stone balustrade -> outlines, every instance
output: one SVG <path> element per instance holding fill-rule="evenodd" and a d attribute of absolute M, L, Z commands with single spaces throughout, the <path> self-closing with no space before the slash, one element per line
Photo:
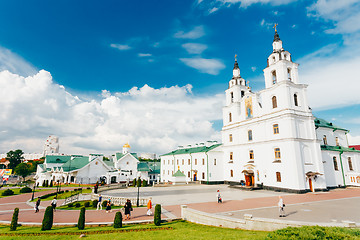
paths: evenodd
<path fill-rule="evenodd" d="M 124 206 L 128 198 L 130 200 L 132 205 L 135 206 L 136 206 L 137 202 L 137 198 L 135 197 L 117 197 L 105 195 L 102 195 L 103 202 L 105 200 L 110 200 L 112 204 L 113 204 L 116 206 Z M 139 201 L 139 205 L 147 205 L 149 198 L 141 198 L 140 196 Z M 94 194 L 94 192 L 91 196 L 91 200 L 98 200 L 99 196 L 98 194 Z"/>

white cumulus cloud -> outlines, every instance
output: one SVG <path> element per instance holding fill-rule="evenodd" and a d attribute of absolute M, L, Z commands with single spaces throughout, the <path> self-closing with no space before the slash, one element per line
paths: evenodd
<path fill-rule="evenodd" d="M 224 69 L 225 67 L 224 63 L 220 60 L 216 59 L 209 59 L 197 57 L 195 58 L 180 58 L 179 60 L 181 61 L 188 66 L 196 69 L 203 73 L 212 74 L 210 75 L 215 75 L 219 74 L 220 70 Z"/>
<path fill-rule="evenodd" d="M 131 47 L 129 45 L 125 44 L 113 44 L 115 43 L 109 45 L 113 48 L 115 48 L 122 51 L 131 49 Z"/>
<path fill-rule="evenodd" d="M 205 50 L 207 49 L 207 45 L 203 44 L 195 43 L 184 43 L 186 44 L 182 44 L 182 46 L 188 53 L 193 54 L 200 54 Z"/>
<path fill-rule="evenodd" d="M 205 35 L 205 31 L 203 26 L 201 25 L 202 26 L 197 26 L 192 29 L 192 30 L 188 32 L 180 31 L 176 32 L 174 35 L 175 38 L 188 39 L 197 39 L 203 37 Z"/>

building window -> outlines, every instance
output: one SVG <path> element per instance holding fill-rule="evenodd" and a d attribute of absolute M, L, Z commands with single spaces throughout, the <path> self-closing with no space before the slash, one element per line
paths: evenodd
<path fill-rule="evenodd" d="M 336 142 L 336 146 L 339 146 L 339 138 L 337 137 L 335 138 Z"/>
<path fill-rule="evenodd" d="M 163 170 L 163 175 L 165 175 L 165 170 Z"/>
<path fill-rule="evenodd" d="M 205 179 L 205 173 L 203 171 L 202 175 L 202 179 L 206 180 Z"/>
<path fill-rule="evenodd" d="M 233 114 L 229 113 L 229 122 L 232 122 L 232 115 Z"/>
<path fill-rule="evenodd" d="M 197 165 L 197 159 L 195 159 L 195 165 Z"/>
<path fill-rule="evenodd" d="M 170 165 L 170 160 L 168 160 L 168 165 Z"/>
<path fill-rule="evenodd" d="M 177 158 L 177 165 L 179 165 L 179 160 Z"/>
<path fill-rule="evenodd" d="M 336 171 L 340 170 L 338 168 L 337 160 L 335 156 L 333 158 L 334 170 Z"/>
<path fill-rule="evenodd" d="M 174 160 L 172 160 L 172 165 L 174 165 Z"/>
<path fill-rule="evenodd" d="M 233 102 L 234 96 L 233 92 L 230 93 L 231 99 L 231 104 Z"/>
<path fill-rule="evenodd" d="M 214 165 L 216 165 L 216 159 L 214 159 Z"/>
<path fill-rule="evenodd" d="M 241 97 L 244 97 L 245 93 L 244 91 L 241 91 Z"/>
<path fill-rule="evenodd" d="M 297 94 L 294 94 L 294 102 L 295 106 L 299 106 L 298 103 L 298 98 Z"/>
<path fill-rule="evenodd" d="M 170 175 L 169 169 L 168 171 L 168 175 Z"/>
<path fill-rule="evenodd" d="M 254 154 L 253 150 L 250 150 L 249 152 L 249 156 L 251 160 L 254 159 Z"/>
<path fill-rule="evenodd" d="M 230 160 L 232 163 L 233 159 L 233 152 L 230 152 Z"/>
<path fill-rule="evenodd" d="M 233 177 L 233 170 L 230 170 L 230 177 Z"/>
<path fill-rule="evenodd" d="M 182 159 L 182 165 L 184 165 L 184 159 Z"/>
<path fill-rule="evenodd" d="M 291 80 L 291 70 L 289 67 L 287 70 L 288 80 L 292 81 Z M 285 54 L 285 58 L 286 60 L 286 56 Z"/>
<path fill-rule="evenodd" d="M 323 137 L 323 141 L 324 145 L 327 145 L 327 138 L 325 134 Z"/>
<path fill-rule="evenodd" d="M 232 142 L 233 141 L 232 134 L 229 134 L 229 142 Z"/>
<path fill-rule="evenodd" d="M 163 163 L 165 166 L 166 161 L 164 159 Z"/>
<path fill-rule="evenodd" d="M 188 165 L 192 164 L 191 163 L 190 159 L 188 159 Z"/>
<path fill-rule="evenodd" d="M 248 130 L 248 141 L 252 141 L 253 140 L 252 131 L 253 130 Z"/>
<path fill-rule="evenodd" d="M 172 176 L 174 173 L 174 171 L 172 171 Z"/>
<path fill-rule="evenodd" d="M 281 182 L 281 173 L 280 172 L 276 172 L 276 178 L 277 182 Z"/>
<path fill-rule="evenodd" d="M 190 179 L 190 171 L 188 171 L 188 176 Z"/>
<path fill-rule="evenodd" d="M 275 159 L 281 159 L 280 148 L 276 148 L 274 149 L 275 155 Z"/>
<path fill-rule="evenodd" d="M 278 124 L 274 124 L 273 127 L 273 133 L 275 134 L 279 134 L 279 125 Z"/>
<path fill-rule="evenodd" d="M 276 71 L 273 71 L 272 74 L 272 83 L 275 84 L 277 83 Z"/>
<path fill-rule="evenodd" d="M 272 99 L 272 106 L 273 108 L 277 108 L 277 100 L 276 96 L 273 96 Z"/>
<path fill-rule="evenodd" d="M 206 160 L 202 159 L 202 165 L 205 165 L 205 161 Z"/>
<path fill-rule="evenodd" d="M 351 171 L 353 171 L 353 167 L 351 157 L 348 157 L 348 163 L 350 172 Z"/>

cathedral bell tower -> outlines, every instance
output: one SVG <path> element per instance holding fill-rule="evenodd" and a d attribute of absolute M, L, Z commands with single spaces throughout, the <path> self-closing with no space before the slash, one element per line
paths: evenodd
<path fill-rule="evenodd" d="M 296 84 L 298 83 L 298 64 L 293 62 L 292 63 L 291 54 L 287 51 L 285 51 L 282 45 L 282 42 L 276 28 L 277 24 L 274 25 L 275 31 L 274 38 L 272 46 L 273 46 L 273 51 L 268 58 L 267 62 L 267 66 L 264 70 L 265 84 L 266 88 L 269 88 L 283 81 L 290 81 Z"/>

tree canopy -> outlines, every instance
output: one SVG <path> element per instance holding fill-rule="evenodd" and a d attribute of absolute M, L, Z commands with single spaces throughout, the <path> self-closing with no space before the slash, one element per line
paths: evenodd
<path fill-rule="evenodd" d="M 21 163 L 24 158 L 22 155 L 25 153 L 22 150 L 18 149 L 14 151 L 12 150 L 7 153 L 7 155 L 6 159 L 9 160 L 10 163 L 9 163 L 8 167 L 12 169 L 15 169 L 17 165 Z"/>
<path fill-rule="evenodd" d="M 22 176 L 24 181 L 25 181 L 25 177 L 29 175 L 32 171 L 31 170 L 31 165 L 26 163 L 21 163 L 16 166 L 15 171 L 16 174 L 21 176 L 21 178 Z"/>

